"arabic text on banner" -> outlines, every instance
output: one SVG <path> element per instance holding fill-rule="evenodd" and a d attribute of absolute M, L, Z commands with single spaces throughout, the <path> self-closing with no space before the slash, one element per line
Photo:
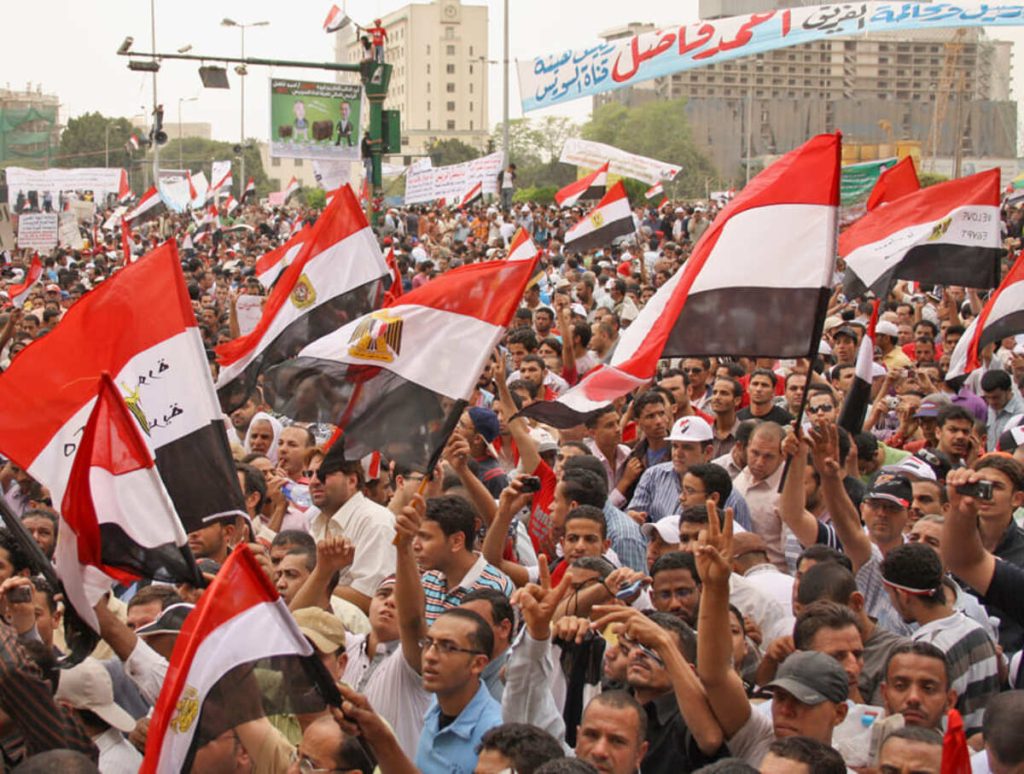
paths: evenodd
<path fill-rule="evenodd" d="M 6 174 L 10 200 L 14 201 L 19 193 L 31 191 L 50 192 L 55 195 L 65 191 L 92 191 L 96 198 L 102 198 L 112 193 L 117 195 L 123 170 L 119 168 L 82 168 L 66 169 L 54 168 L 39 170 L 16 167 L 7 167 Z"/>
<path fill-rule="evenodd" d="M 637 36 L 518 62 L 519 88 L 524 112 L 630 86 L 643 81 L 720 62 L 830 37 L 872 32 L 888 32 L 915 29 L 1024 25 L 1024 4 L 965 2 L 863 2 L 800 7 L 705 21 L 650 32 Z"/>
<path fill-rule="evenodd" d="M 270 157 L 275 158 L 302 158 L 358 161 L 360 157 L 362 117 L 362 86 L 358 84 L 347 84 L 289 79 L 270 79 Z"/>
<path fill-rule="evenodd" d="M 426 164 L 418 163 L 410 166 L 406 179 L 405 204 L 411 204 L 432 201 L 442 198 L 451 201 L 459 198 L 465 194 L 478 182 L 482 182 L 482 193 L 487 194 L 497 194 L 497 176 L 502 168 L 502 154 L 497 152 L 480 158 L 444 167 L 432 167 Z"/>
<path fill-rule="evenodd" d="M 18 247 L 22 249 L 50 250 L 58 245 L 58 213 L 27 213 L 19 216 L 18 221 Z"/>
<path fill-rule="evenodd" d="M 564 143 L 559 161 L 592 170 L 597 168 L 609 161 L 609 173 L 653 184 L 663 180 L 672 180 L 680 171 L 681 167 L 627 152 L 610 145 L 575 138 L 571 138 Z"/>

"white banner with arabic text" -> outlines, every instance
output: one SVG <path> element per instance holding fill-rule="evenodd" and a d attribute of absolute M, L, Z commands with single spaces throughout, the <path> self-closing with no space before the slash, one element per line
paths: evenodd
<path fill-rule="evenodd" d="M 653 184 L 661 180 L 672 180 L 681 171 L 681 167 L 624 151 L 613 146 L 601 143 L 574 138 L 570 138 L 564 144 L 559 161 L 592 170 L 597 168 L 609 161 L 609 173 Z"/>

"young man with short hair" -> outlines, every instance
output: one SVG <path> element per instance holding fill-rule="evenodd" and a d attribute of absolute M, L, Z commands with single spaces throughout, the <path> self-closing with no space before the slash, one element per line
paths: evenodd
<path fill-rule="evenodd" d="M 788 425 L 792 420 L 792 416 L 784 409 L 774 404 L 776 386 L 778 377 L 774 372 L 766 368 L 757 368 L 750 375 L 748 390 L 750 397 L 750 405 L 738 412 L 736 417 L 741 421 L 748 419 L 755 419 L 774 422 L 782 426 Z"/>
<path fill-rule="evenodd" d="M 947 713 L 956 705 L 957 695 L 950 685 L 948 659 L 943 651 L 926 641 L 916 641 L 902 644 L 892 650 L 885 665 L 884 678 L 881 687 L 884 707 L 887 715 L 902 714 L 907 725 L 942 730 Z"/>

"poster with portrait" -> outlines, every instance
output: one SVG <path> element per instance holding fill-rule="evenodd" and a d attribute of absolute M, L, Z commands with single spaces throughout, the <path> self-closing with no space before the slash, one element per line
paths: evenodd
<path fill-rule="evenodd" d="M 326 160 L 359 160 L 362 126 L 362 85 L 346 84 L 287 79 L 270 79 L 271 118 L 270 135 L 270 156 L 274 158 L 302 158 Z"/>

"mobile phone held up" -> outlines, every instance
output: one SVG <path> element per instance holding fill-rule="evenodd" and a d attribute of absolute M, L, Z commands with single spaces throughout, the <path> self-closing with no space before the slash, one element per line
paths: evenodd
<path fill-rule="evenodd" d="M 541 482 L 539 477 L 535 476 L 520 476 L 518 480 L 521 482 L 520 492 L 524 494 L 539 492 L 541 487 Z"/>
<path fill-rule="evenodd" d="M 988 501 L 992 499 L 993 489 L 993 485 L 991 481 L 986 481 L 982 480 L 973 483 L 957 486 L 955 491 L 959 494 L 981 500 Z"/>

